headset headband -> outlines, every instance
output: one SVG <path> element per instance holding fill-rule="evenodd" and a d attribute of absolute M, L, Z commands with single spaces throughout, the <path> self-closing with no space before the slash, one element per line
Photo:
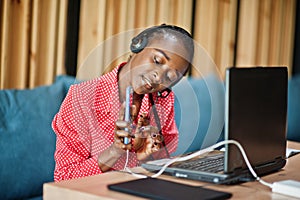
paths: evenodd
<path fill-rule="evenodd" d="M 151 27 L 143 31 L 135 37 L 132 39 L 130 47 L 131 52 L 135 53 L 139 53 L 141 51 L 146 47 L 148 43 L 148 39 L 152 34 L 160 29 L 168 29 L 176 31 L 190 38 L 192 38 L 192 36 L 187 31 L 182 28 L 177 26 L 171 25 L 162 24 L 162 25 Z"/>

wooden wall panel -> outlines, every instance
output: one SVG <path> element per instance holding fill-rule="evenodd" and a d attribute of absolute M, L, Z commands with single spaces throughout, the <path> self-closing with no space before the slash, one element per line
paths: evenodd
<path fill-rule="evenodd" d="M 0 42 L 1 46 L 0 69 L 0 88 L 25 88 L 48 84 L 53 82 L 55 75 L 64 73 L 65 36 L 66 24 L 67 0 L 6 0 L 0 2 L 1 10 L 1 35 Z"/>
<path fill-rule="evenodd" d="M 295 8 L 296 0 L 262 0 L 264 1 L 256 0 L 241 0 L 241 5 L 239 27 L 238 31 L 239 35 L 237 53 L 237 66 L 253 66 L 257 65 L 266 66 L 276 66 L 283 65 L 289 67 L 289 74 L 291 74 L 292 68 L 293 47 L 294 39 Z"/>
<path fill-rule="evenodd" d="M 106 15 L 106 0 L 82 0 L 80 6 L 80 21 L 79 28 L 80 26 L 79 32 L 78 59 L 77 64 L 78 62 L 77 70 L 84 75 L 81 76 L 87 77 L 84 73 L 88 71 L 81 67 L 84 63 L 87 57 L 94 48 L 96 48 L 99 43 L 104 40 L 105 36 L 105 32 L 106 28 L 105 27 L 106 21 L 104 16 Z M 102 51 L 94 61 L 93 65 L 100 66 L 103 59 L 104 59 Z M 95 68 L 101 71 L 101 68 Z M 96 70 L 97 75 L 99 72 Z M 90 66 L 93 67 L 95 66 Z"/>
<path fill-rule="evenodd" d="M 228 67 L 233 66 L 234 62 L 234 58 L 235 42 L 236 44 L 235 37 L 236 32 L 237 8 L 237 1 L 232 1 L 228 2 L 225 1 L 219 5 L 219 10 L 220 14 L 218 18 L 219 32 L 218 30 L 217 41 L 218 49 L 215 56 L 216 64 L 222 75 L 224 76 L 225 69 Z"/>
<path fill-rule="evenodd" d="M 197 70 L 197 65 L 193 73 L 195 76 L 199 76 L 199 70 L 203 73 L 215 73 L 212 68 L 212 63 L 213 61 L 218 71 L 222 75 L 224 75 L 224 71 L 226 67 L 233 65 L 234 51 L 235 37 L 237 5 L 237 0 L 226 1 L 214 0 L 207 1 L 205 0 L 196 0 L 196 10 L 194 22 L 194 38 L 199 45 L 207 52 L 207 55 L 202 57 L 199 61 L 198 68 Z M 209 60 L 207 60 L 207 56 L 208 56 L 212 58 Z"/>
<path fill-rule="evenodd" d="M 78 68 L 77 77 L 81 79 L 88 79 L 96 77 L 110 70 L 122 61 L 126 61 L 130 53 L 129 46 L 131 38 L 144 28 L 162 23 L 175 24 L 185 27 L 189 32 L 191 29 L 193 0 L 167 0 L 163 1 L 157 0 L 81 0 L 79 40 L 78 59 Z"/>
<path fill-rule="evenodd" d="M 256 62 L 259 63 L 268 63 L 269 58 L 268 57 L 269 52 L 270 38 L 269 38 L 271 30 L 270 28 L 271 26 L 271 21 L 270 16 L 272 11 L 271 2 L 273 0 L 265 0 L 259 5 L 258 10 L 259 19 L 258 24 L 258 30 L 260 30 L 260 38 L 259 36 L 257 42 L 256 55 L 257 53 Z"/>
<path fill-rule="evenodd" d="M 237 65 L 244 66 L 246 66 L 255 65 L 256 53 L 258 30 L 258 22 L 259 4 L 259 0 L 247 1 L 241 1 L 238 32 L 238 40 Z"/>
<path fill-rule="evenodd" d="M 30 86 L 42 84 L 46 78 L 46 82 L 50 84 L 53 80 L 53 77 L 49 77 L 39 76 L 39 74 L 53 74 L 53 67 L 55 63 L 55 47 L 57 39 L 56 37 L 57 29 L 57 10 L 54 8 L 57 8 L 57 1 L 45 1 L 33 0 L 33 15 L 31 44 L 30 51 L 31 49 L 30 70 L 30 75 L 31 77 L 30 82 Z"/>
<path fill-rule="evenodd" d="M 81 0 L 78 58 L 78 72 L 83 71 L 94 76 L 98 76 L 109 70 L 121 61 L 126 60 L 129 54 L 129 44 L 131 38 L 144 28 L 162 23 L 175 24 L 183 27 L 189 31 L 194 30 L 194 37 L 198 46 L 202 47 L 202 54 L 207 54 L 206 58 L 196 55 L 197 67 L 204 71 L 212 69 L 207 66 L 215 65 L 219 74 L 224 76 L 225 68 L 233 65 L 235 56 L 237 66 L 270 65 L 288 65 L 290 74 L 292 69 L 296 0 L 162 0 Z M 67 17 L 67 0 L 0 0 L 0 88 L 24 88 L 51 83 L 56 75 L 64 73 L 65 38 Z M 92 51 L 99 48 L 102 49 L 89 59 Z M 200 76 L 199 71 L 196 67 L 193 71 L 193 75 Z M 83 65 L 90 66 L 91 70 L 81 69 Z M 237 14 L 238 2 L 240 2 L 239 16 Z M 239 23 L 236 28 L 236 21 L 238 16 Z M 237 31 L 239 39 L 235 42 Z M 237 44 L 237 51 L 235 52 L 235 44 Z"/>
<path fill-rule="evenodd" d="M 296 1 L 292 0 L 287 0 L 289 1 L 282 1 L 282 16 L 281 14 L 282 20 L 282 27 L 280 28 L 281 32 L 280 48 L 279 59 L 279 64 L 288 66 L 289 68 L 289 74 L 290 76 L 292 72 L 294 43 L 295 22 L 296 10 Z M 275 31 L 277 30 L 273 30 L 271 31 Z"/>
<path fill-rule="evenodd" d="M 2 1 L 2 18 L 1 25 L 2 29 L 1 40 L 1 67 L 0 65 L 1 74 L 0 87 L 3 88 L 17 87 L 18 88 L 22 87 L 26 85 L 28 65 L 28 54 L 30 26 L 30 13 L 31 1 Z"/>
<path fill-rule="evenodd" d="M 59 75 L 64 74 L 66 73 L 65 64 L 65 54 L 66 34 L 66 28 L 67 17 L 68 1 L 66 0 L 60 0 L 58 3 L 58 10 L 57 29 L 57 36 L 56 55 L 56 62 L 54 66 L 55 67 L 54 72 L 55 70 L 55 75 Z"/>

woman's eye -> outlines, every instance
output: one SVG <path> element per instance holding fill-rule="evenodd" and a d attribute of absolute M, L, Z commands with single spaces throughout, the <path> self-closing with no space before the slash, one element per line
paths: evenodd
<path fill-rule="evenodd" d="M 155 56 L 154 57 L 153 59 L 155 64 L 161 64 L 161 59 L 159 57 Z"/>

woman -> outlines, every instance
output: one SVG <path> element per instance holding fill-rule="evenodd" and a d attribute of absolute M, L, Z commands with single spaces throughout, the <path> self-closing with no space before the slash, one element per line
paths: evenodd
<path fill-rule="evenodd" d="M 169 88 L 176 84 L 188 70 L 194 53 L 194 47 L 192 37 L 182 28 L 165 24 L 147 29 L 132 39 L 130 48 L 133 54 L 127 62 L 121 64 L 112 71 L 96 79 L 71 86 L 67 95 L 53 121 L 52 126 L 57 136 L 57 142 L 55 156 L 56 165 L 53 179 L 57 181 L 99 174 L 111 170 L 121 170 L 124 166 L 133 167 L 148 159 L 165 156 L 175 151 L 178 143 L 178 132 L 174 119 L 174 95 Z M 132 91 L 131 100 L 130 123 L 124 120 L 126 91 L 129 87 Z M 129 143 L 124 142 L 129 138 Z M 130 153 L 126 154 L 127 149 Z"/>

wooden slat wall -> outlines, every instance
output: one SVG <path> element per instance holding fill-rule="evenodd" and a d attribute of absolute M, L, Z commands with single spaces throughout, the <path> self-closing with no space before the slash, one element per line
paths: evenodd
<path fill-rule="evenodd" d="M 190 31 L 192 26 L 192 18 L 193 0 L 166 0 L 162 1 L 158 0 L 82 0 L 81 2 L 79 39 L 78 62 L 78 77 L 82 79 L 87 79 L 98 76 L 114 67 L 118 63 L 127 59 L 129 52 L 129 43 L 132 37 L 140 31 L 140 28 L 143 28 L 164 23 L 170 24 L 168 23 L 176 24 L 185 28 Z M 112 39 L 111 36 L 119 34 Z M 134 29 L 139 29 L 139 31 L 134 31 Z M 97 51 L 94 49 L 98 45 Z"/>
<path fill-rule="evenodd" d="M 238 17 L 237 8 L 238 0 L 225 1 L 213 0 L 208 1 L 204 0 L 196 0 L 195 33 L 195 40 L 201 44 L 209 53 L 223 77 L 226 68 L 234 65 L 234 54 L 236 54 L 236 66 L 245 67 L 258 65 L 265 66 L 274 66 L 283 65 L 289 67 L 289 72 L 291 75 L 292 67 L 294 35 L 294 31 L 296 0 L 240 0 L 240 8 Z M 238 41 L 235 41 L 235 37 L 236 27 L 238 33 Z M 237 44 L 237 52 L 234 51 L 234 44 Z M 236 26 L 236 20 L 239 16 L 239 24 Z"/>
<path fill-rule="evenodd" d="M 78 60 L 78 72 L 84 72 L 83 76 L 98 76 L 129 56 L 129 44 L 131 37 L 137 33 L 136 29 L 143 28 L 163 23 L 176 24 L 185 28 L 190 31 L 193 29 L 196 42 L 213 59 L 207 60 L 197 55 L 198 67 L 202 69 L 215 63 L 220 74 L 224 75 L 225 68 L 233 65 L 235 56 L 237 66 L 270 65 L 287 65 L 291 75 L 293 53 L 296 0 L 81 0 Z M 24 88 L 51 83 L 55 75 L 64 73 L 65 37 L 66 30 L 67 0 L 0 0 L 0 88 Z M 103 46 L 102 51 L 97 52 L 94 57 L 90 54 L 98 45 Z M 197 68 L 193 70 L 193 75 L 197 76 L 202 74 Z M 238 3 L 240 3 L 239 16 L 237 11 Z M 236 27 L 237 16 L 240 21 Z M 92 70 L 85 70 L 89 65 Z M 235 52 L 235 44 L 237 44 L 237 51 Z M 129 30 L 130 34 L 123 34 Z M 195 11 L 193 19 L 193 8 Z M 236 31 L 238 40 L 236 41 Z"/>
<path fill-rule="evenodd" d="M 58 14 L 57 23 L 57 36 L 56 55 L 56 62 L 54 63 L 55 71 L 55 75 L 58 75 L 65 74 L 66 69 L 65 68 L 65 49 L 66 39 L 66 35 L 67 29 L 66 31 L 67 20 L 68 0 L 61 0 L 58 2 L 58 6 L 59 8 L 57 14 Z"/>
<path fill-rule="evenodd" d="M 30 86 L 32 87 L 38 85 L 40 85 L 53 82 L 54 75 L 63 72 L 64 60 L 64 53 L 65 35 L 66 13 L 66 1 L 59 1 L 55 0 L 47 1 L 34 0 L 32 7 L 33 11 L 31 27 L 32 28 L 30 40 L 31 41 L 30 50 L 31 53 L 29 65 Z M 43 76 L 39 76 L 42 74 Z"/>
<path fill-rule="evenodd" d="M 237 66 L 245 66 L 260 65 L 264 66 L 269 65 L 275 66 L 282 65 L 289 67 L 289 72 L 291 75 L 292 68 L 292 64 L 294 37 L 294 31 L 296 0 L 242 0 L 241 2 L 240 17 L 238 34 L 237 62 Z"/>
<path fill-rule="evenodd" d="M 221 75 L 224 74 L 225 68 L 233 65 L 234 53 L 235 34 L 236 26 L 237 0 L 226 1 L 214 0 L 206 1 L 208 0 L 196 0 L 196 6 L 194 24 L 194 38 L 201 47 L 207 51 L 208 55 L 201 56 L 202 59 L 199 60 L 198 64 L 193 72 L 195 76 L 199 76 L 199 72 L 204 73 L 209 73 L 214 72 L 210 63 L 209 64 L 210 60 L 207 61 L 207 56 L 210 56 L 216 67 Z"/>
<path fill-rule="evenodd" d="M 195 14 L 192 25 L 192 17 L 193 1 L 175 0 L 166 0 L 162 1 L 150 0 L 144 0 L 140 1 L 132 0 L 123 1 L 117 0 L 87 1 L 89 0 L 83 0 L 81 23 L 80 34 L 79 61 L 82 65 L 84 59 L 95 45 L 112 35 L 126 31 L 135 28 L 145 27 L 165 22 L 182 26 L 190 30 L 194 27 L 194 37 L 198 45 L 202 47 L 201 55 L 196 58 L 196 62 L 193 74 L 197 76 L 212 70 L 211 65 L 215 64 L 218 71 L 223 77 L 226 68 L 234 65 L 234 59 L 236 55 L 236 66 L 273 65 L 285 65 L 292 69 L 293 41 L 295 14 L 295 0 L 239 0 L 230 0 L 225 1 L 219 0 L 195 0 Z M 121 47 L 115 44 L 113 49 L 105 49 L 103 54 L 97 57 L 100 61 L 94 66 L 89 66 L 89 69 L 93 68 L 97 68 L 97 73 L 87 71 L 91 74 L 95 76 L 104 72 L 107 67 L 108 61 L 102 62 L 106 59 L 111 61 L 116 57 L 123 55 L 125 46 Z M 102 21 L 102 26 L 96 23 L 92 20 Z M 114 51 L 116 56 L 111 56 L 110 51 Z M 237 11 L 239 1 L 240 7 L 239 14 Z M 98 6 L 92 6 L 93 2 L 99 4 Z M 237 17 L 239 17 L 239 25 L 236 24 Z M 238 33 L 238 41 L 236 41 L 236 30 Z M 119 53 L 115 53 L 119 49 L 123 49 Z M 237 45 L 237 50 L 235 53 L 235 45 Z M 208 55 L 203 55 L 206 50 Z M 213 59 L 207 59 L 209 55 Z M 97 14 L 96 18 L 92 17 Z M 95 29 L 99 31 L 95 33 Z M 115 64 L 118 62 L 111 62 Z"/>
<path fill-rule="evenodd" d="M 12 86 L 21 87 L 25 85 L 27 77 L 26 72 L 28 68 L 28 60 L 29 54 L 28 50 L 30 45 L 28 40 L 30 32 L 30 23 L 29 25 L 30 17 L 30 13 L 31 1 L 24 1 L 20 2 L 14 1 L 3 1 L 1 4 L 2 8 L 1 9 L 2 13 L 1 20 L 2 20 L 1 25 L 1 64 L 0 68 L 1 74 L 1 80 L 0 82 L 1 88 L 6 88 Z"/>
<path fill-rule="evenodd" d="M 1 18 L 1 38 L 0 42 L 1 46 L 0 69 L 0 88 L 25 88 L 52 83 L 55 75 L 64 73 L 64 48 L 66 20 L 67 4 L 67 0 L 4 0 L 0 2 Z"/>

